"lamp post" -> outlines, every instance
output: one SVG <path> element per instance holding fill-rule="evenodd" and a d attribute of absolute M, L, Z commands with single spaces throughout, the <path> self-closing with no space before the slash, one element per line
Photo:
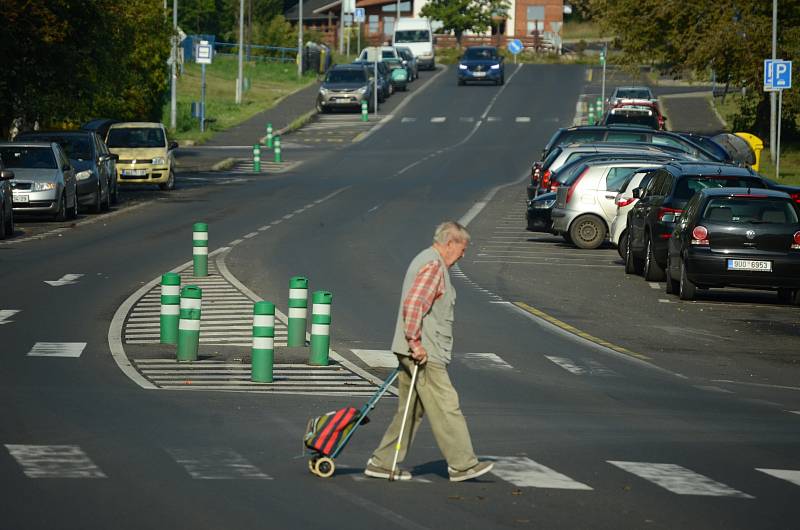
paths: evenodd
<path fill-rule="evenodd" d="M 771 162 L 777 163 L 777 146 L 776 123 L 777 95 L 774 90 L 770 94 L 770 138 L 769 147 Z M 776 53 L 777 43 L 777 8 L 778 0 L 773 0 L 772 27 L 772 60 L 775 61 L 777 57 Z"/>
<path fill-rule="evenodd" d="M 174 131 L 177 126 L 177 90 L 176 81 L 177 71 L 176 67 L 177 59 L 177 41 L 178 37 L 177 30 L 177 0 L 173 0 L 173 28 L 171 60 L 171 70 L 170 74 L 171 82 L 170 123 L 170 128 Z"/>
<path fill-rule="evenodd" d="M 239 29 L 239 42 L 238 65 L 238 74 L 236 92 L 236 104 L 242 104 L 243 80 L 243 58 L 244 36 L 244 0 L 240 0 Z"/>
<path fill-rule="evenodd" d="M 298 52 L 297 71 L 298 77 L 302 77 L 303 72 L 302 68 L 303 50 L 303 0 L 300 0 L 299 4 L 298 25 Z"/>

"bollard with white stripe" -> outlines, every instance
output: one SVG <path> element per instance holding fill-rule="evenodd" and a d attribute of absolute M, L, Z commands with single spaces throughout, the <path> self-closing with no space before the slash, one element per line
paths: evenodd
<path fill-rule="evenodd" d="M 251 381 L 269 383 L 273 382 L 274 342 L 275 312 L 274 304 L 264 301 L 259 301 L 254 304 L 252 355 L 251 368 Z"/>
<path fill-rule="evenodd" d="M 269 149 L 273 147 L 273 128 L 271 123 L 268 123 L 266 129 L 266 145 Z"/>
<path fill-rule="evenodd" d="M 175 273 L 167 273 L 162 275 L 160 303 L 161 303 L 160 316 L 160 343 L 165 344 L 177 344 L 180 307 L 180 287 L 181 279 L 179 274 Z"/>
<path fill-rule="evenodd" d="M 261 149 L 259 144 L 254 144 L 253 149 L 253 171 L 256 173 L 260 173 L 261 169 Z"/>
<path fill-rule="evenodd" d="M 208 274 L 208 225 L 205 223 L 195 223 L 193 226 L 193 267 L 194 277 L 206 277 Z"/>
<path fill-rule="evenodd" d="M 361 118 L 363 122 L 367 122 L 368 120 L 368 104 L 366 100 L 362 100 L 361 105 Z"/>
<path fill-rule="evenodd" d="M 276 163 L 280 163 L 282 162 L 281 157 L 281 141 L 280 136 L 276 136 L 274 139 L 274 162 Z"/>
<path fill-rule="evenodd" d="M 312 309 L 311 344 L 311 353 L 309 364 L 319 366 L 327 366 L 328 362 L 330 341 L 331 308 L 332 296 L 331 292 L 321 291 L 315 291 L 312 296 L 313 305 Z"/>
<path fill-rule="evenodd" d="M 288 304 L 288 334 L 287 347 L 293 347 L 304 346 L 307 323 L 308 287 L 308 279 L 303 277 L 293 277 L 290 281 L 290 288 Z"/>
<path fill-rule="evenodd" d="M 201 312 L 202 292 L 201 288 L 193 285 L 188 285 L 180 290 L 180 316 L 177 346 L 177 359 L 179 362 L 186 361 L 193 361 L 197 360 L 198 356 L 201 316 Z"/>

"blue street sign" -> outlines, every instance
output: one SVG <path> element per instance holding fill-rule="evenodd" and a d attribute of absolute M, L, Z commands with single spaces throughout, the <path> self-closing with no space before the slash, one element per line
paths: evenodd
<path fill-rule="evenodd" d="M 515 39 L 507 44 L 507 48 L 509 52 L 515 55 L 521 52 L 524 47 L 522 43 L 519 39 Z"/>
<path fill-rule="evenodd" d="M 354 13 L 354 19 L 356 23 L 364 22 L 365 20 L 365 8 L 355 8 Z"/>
<path fill-rule="evenodd" d="M 767 58 L 764 62 L 764 74 L 763 83 L 764 91 L 769 91 L 773 90 L 773 61 Z"/>
<path fill-rule="evenodd" d="M 764 60 L 764 90 L 766 91 L 790 89 L 792 85 L 791 80 L 792 61 L 776 60 Z"/>

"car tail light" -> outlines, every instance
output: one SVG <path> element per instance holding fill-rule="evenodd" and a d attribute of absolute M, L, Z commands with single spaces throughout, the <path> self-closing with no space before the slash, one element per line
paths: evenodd
<path fill-rule="evenodd" d="M 545 171 L 542 180 L 542 187 L 544 188 L 548 188 L 550 183 L 550 179 L 551 173 L 549 169 Z"/>
<path fill-rule="evenodd" d="M 556 192 L 558 189 L 560 184 L 557 182 L 552 182 L 550 186 L 550 191 L 552 192 Z"/>
<path fill-rule="evenodd" d="M 615 199 L 615 203 L 617 207 L 625 207 L 631 204 L 636 201 L 636 199 L 632 197 L 626 197 L 622 195 L 618 195 Z"/>
<path fill-rule="evenodd" d="M 793 249 L 800 249 L 800 231 L 798 231 L 794 233 L 793 238 L 794 244 L 790 246 Z"/>
<path fill-rule="evenodd" d="M 665 222 L 664 218 L 668 215 L 672 215 L 672 220 L 667 220 L 666 222 L 674 222 L 675 217 L 683 212 L 684 210 L 665 207 L 661 207 L 658 211 L 658 215 L 657 216 L 659 221 Z"/>
<path fill-rule="evenodd" d="M 692 234 L 692 239 L 691 243 L 694 245 L 709 245 L 708 234 L 708 230 L 704 226 L 698 225 L 693 229 Z"/>
<path fill-rule="evenodd" d="M 539 179 L 541 171 L 541 167 L 539 163 L 535 163 L 532 168 L 531 175 L 531 181 L 532 185 L 536 185 L 539 181 Z"/>
<path fill-rule="evenodd" d="M 566 203 L 569 203 L 571 198 L 574 191 L 585 174 L 586 174 L 590 168 L 586 167 L 577 178 L 573 184 L 568 188 L 566 199 Z"/>
<path fill-rule="evenodd" d="M 792 200 L 800 204 L 800 193 L 791 193 L 790 196 Z"/>

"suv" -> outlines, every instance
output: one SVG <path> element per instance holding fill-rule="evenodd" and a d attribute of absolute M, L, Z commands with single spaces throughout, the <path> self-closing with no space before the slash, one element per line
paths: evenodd
<path fill-rule="evenodd" d="M 712 164 L 693 162 L 670 162 L 651 171 L 647 187 L 633 189 L 633 197 L 639 200 L 628 213 L 625 258 L 625 273 L 643 274 L 647 281 L 663 281 L 667 255 L 667 245 L 673 231 L 676 219 L 683 211 L 687 203 L 697 191 L 710 188 L 734 187 L 763 189 L 769 187 L 766 181 L 750 169 L 720 164 Z"/>
<path fill-rule="evenodd" d="M 142 184 L 158 184 L 161 190 L 171 190 L 175 188 L 174 161 L 173 150 L 178 147 L 177 142 L 168 141 L 166 131 L 163 124 L 151 122 L 124 122 L 112 124 L 109 129 L 106 141 L 109 150 L 119 158 L 117 165 L 118 179 L 125 184 L 131 183 Z"/>
<path fill-rule="evenodd" d="M 330 110 L 344 108 L 360 110 L 362 101 L 366 100 L 369 112 L 374 112 L 373 84 L 364 66 L 360 65 L 336 65 L 328 71 L 319 89 L 316 106 L 318 112 L 323 113 Z"/>
<path fill-rule="evenodd" d="M 609 99 L 610 106 L 614 106 L 623 99 L 648 100 L 655 103 L 656 99 L 649 87 L 643 86 L 622 86 L 616 88 Z"/>

